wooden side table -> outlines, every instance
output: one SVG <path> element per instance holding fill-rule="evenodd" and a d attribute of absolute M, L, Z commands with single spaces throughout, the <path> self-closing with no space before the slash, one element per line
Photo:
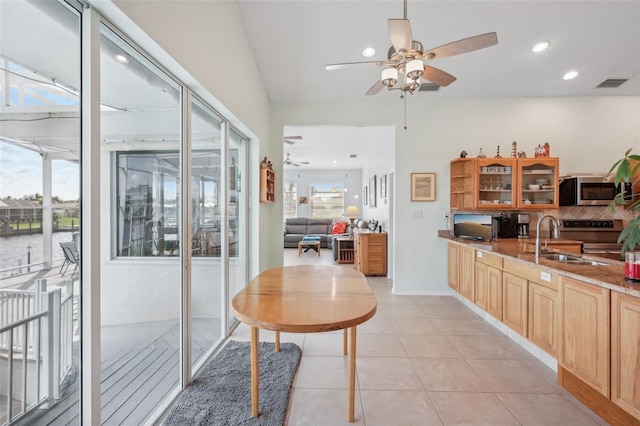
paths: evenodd
<path fill-rule="evenodd" d="M 341 238 L 336 238 L 337 250 L 338 257 L 337 262 L 340 264 L 354 264 L 354 242 L 353 238 L 349 237 L 343 237 Z"/>

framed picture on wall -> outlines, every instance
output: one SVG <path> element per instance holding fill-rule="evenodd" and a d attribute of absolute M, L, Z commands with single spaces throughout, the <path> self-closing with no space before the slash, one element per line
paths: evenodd
<path fill-rule="evenodd" d="M 369 184 L 369 206 L 373 208 L 377 207 L 376 206 L 376 200 L 377 196 L 376 189 L 376 175 L 375 175 L 370 179 Z"/>
<path fill-rule="evenodd" d="M 436 173 L 411 173 L 411 201 L 435 201 L 435 187 Z"/>
<path fill-rule="evenodd" d="M 363 205 L 368 205 L 368 188 L 369 187 L 365 186 L 363 188 Z"/>
<path fill-rule="evenodd" d="M 385 198 L 387 197 L 386 186 L 387 179 L 387 175 L 383 175 L 380 179 L 380 196 L 381 198 Z"/>

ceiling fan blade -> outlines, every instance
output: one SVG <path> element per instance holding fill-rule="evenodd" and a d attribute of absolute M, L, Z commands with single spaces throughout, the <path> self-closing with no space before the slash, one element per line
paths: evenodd
<path fill-rule="evenodd" d="M 457 79 L 453 76 L 437 68 L 428 65 L 424 65 L 424 72 L 422 78 L 429 81 L 437 84 L 441 86 L 445 87 L 452 83 Z"/>
<path fill-rule="evenodd" d="M 290 165 L 295 166 L 293 167 L 298 167 L 301 165 L 297 163 L 291 163 Z"/>
<path fill-rule="evenodd" d="M 341 63 L 333 64 L 329 64 L 325 66 L 325 70 L 337 70 L 355 67 L 363 65 L 372 65 L 370 64 L 379 65 L 385 65 L 389 63 L 386 61 L 364 61 L 362 62 Z"/>
<path fill-rule="evenodd" d="M 378 80 L 365 94 L 366 95 L 374 95 L 380 92 L 385 86 L 382 82 L 383 81 Z"/>
<path fill-rule="evenodd" d="M 494 32 L 488 33 L 463 39 L 443 45 L 427 51 L 423 54 L 423 58 L 430 60 L 453 56 L 474 51 L 495 45 L 498 43 L 497 34 Z"/>
<path fill-rule="evenodd" d="M 404 51 L 408 51 L 411 49 L 412 39 L 412 35 L 409 20 L 405 19 L 388 19 L 388 25 L 390 37 L 393 46 L 397 52 Z"/>
<path fill-rule="evenodd" d="M 301 137 L 303 136 L 285 136 L 283 139 L 284 143 L 290 144 L 291 145 L 295 143 L 296 143 L 296 141 L 304 139 Z"/>

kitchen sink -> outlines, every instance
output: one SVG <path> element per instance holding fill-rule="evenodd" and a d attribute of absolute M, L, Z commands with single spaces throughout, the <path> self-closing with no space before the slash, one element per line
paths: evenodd
<path fill-rule="evenodd" d="M 582 259 L 578 256 L 573 256 L 565 254 L 553 253 L 541 253 L 540 256 L 542 258 L 559 261 L 562 262 L 566 262 L 569 260 L 580 260 Z"/>
<path fill-rule="evenodd" d="M 609 265 L 609 263 L 588 259 L 580 256 L 568 254 L 560 253 L 541 253 L 540 257 L 545 259 L 557 261 L 563 263 L 578 265 L 594 265 L 592 266 L 601 265 Z"/>

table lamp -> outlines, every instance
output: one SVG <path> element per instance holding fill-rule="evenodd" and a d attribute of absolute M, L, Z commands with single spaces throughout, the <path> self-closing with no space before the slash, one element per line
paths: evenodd
<path fill-rule="evenodd" d="M 355 218 L 360 214 L 359 209 L 354 205 L 349 205 L 345 211 L 344 215 L 349 218 L 351 224 L 350 225 L 350 230 L 351 230 L 350 234 L 353 234 L 354 222 Z"/>

